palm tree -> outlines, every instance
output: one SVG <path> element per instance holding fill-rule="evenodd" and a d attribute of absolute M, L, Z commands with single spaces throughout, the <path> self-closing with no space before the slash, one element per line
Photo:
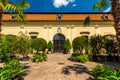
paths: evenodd
<path fill-rule="evenodd" d="M 120 0 L 110 0 L 111 1 L 111 5 L 113 6 L 111 6 L 113 18 L 114 18 L 114 27 L 116 31 L 116 36 L 119 46 L 118 45 L 119 48 L 118 49 L 120 54 Z M 107 7 L 107 4 L 109 0 L 101 0 L 99 2 L 95 3 L 93 7 L 94 7 L 94 9 L 102 10 Z"/>
<path fill-rule="evenodd" d="M 4 11 L 6 11 L 11 10 L 15 12 L 15 19 L 19 21 L 24 21 L 25 20 L 25 16 L 22 11 L 23 9 L 27 9 L 31 6 L 27 3 L 27 0 L 21 0 L 21 2 L 20 2 L 16 4 L 15 4 L 9 0 L 0 0 L 0 41 L 1 39 L 1 32 L 2 28 L 1 30 L 2 20 L 2 15 Z"/>

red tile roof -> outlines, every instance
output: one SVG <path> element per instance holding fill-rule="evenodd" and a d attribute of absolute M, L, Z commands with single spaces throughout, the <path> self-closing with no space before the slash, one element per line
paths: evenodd
<path fill-rule="evenodd" d="M 62 20 L 83 20 L 88 16 L 89 16 L 91 20 L 103 20 L 103 18 L 102 18 L 104 14 L 103 13 L 99 13 L 95 14 L 96 13 L 91 13 L 85 14 L 87 13 L 83 14 L 82 13 L 78 14 L 61 14 L 62 16 Z M 28 21 L 38 21 L 49 20 L 53 21 L 57 20 L 57 15 L 59 14 L 48 14 L 50 13 L 46 14 L 41 14 L 43 13 L 37 14 L 39 13 L 34 14 L 30 13 L 32 14 L 28 13 L 30 14 L 25 14 L 27 18 Z M 10 20 L 10 16 L 12 15 L 8 14 L 3 14 L 2 20 L 5 21 L 9 21 Z M 113 16 L 110 14 L 108 14 L 109 20 L 113 20 Z"/>

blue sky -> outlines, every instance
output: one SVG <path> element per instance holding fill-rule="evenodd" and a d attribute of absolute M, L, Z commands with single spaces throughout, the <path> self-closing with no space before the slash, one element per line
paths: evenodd
<path fill-rule="evenodd" d="M 76 12 L 74 13 L 79 12 L 77 13 L 84 12 L 109 12 L 110 10 L 110 3 L 107 4 L 109 4 L 107 8 L 105 10 L 101 11 L 93 10 L 93 4 L 98 1 L 100 0 L 29 0 L 29 3 L 31 6 L 29 9 L 24 11 L 25 12 L 51 12 L 49 13 L 55 12 L 59 13 L 74 12 L 72 13 Z"/>

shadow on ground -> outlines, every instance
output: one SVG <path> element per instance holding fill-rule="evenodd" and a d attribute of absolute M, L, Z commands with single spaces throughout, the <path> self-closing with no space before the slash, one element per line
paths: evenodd
<path fill-rule="evenodd" d="M 63 67 L 62 72 L 62 73 L 66 75 L 70 75 L 72 70 L 73 71 L 76 73 L 76 75 L 86 73 L 90 75 L 91 75 L 91 71 L 88 70 L 88 68 L 82 65 L 78 64 L 74 64 L 72 65 Z M 94 78 L 90 77 L 86 80 L 94 80 L 92 79 Z"/>
<path fill-rule="evenodd" d="M 29 63 L 24 63 L 23 65 L 24 69 L 22 79 L 18 79 L 20 80 L 24 80 L 24 78 L 23 77 L 28 75 L 29 71 L 30 72 L 29 68 L 31 67 L 26 65 Z"/>
<path fill-rule="evenodd" d="M 99 64 L 107 65 L 109 67 L 113 68 L 117 70 L 120 70 L 120 63 L 118 62 L 99 62 Z"/>

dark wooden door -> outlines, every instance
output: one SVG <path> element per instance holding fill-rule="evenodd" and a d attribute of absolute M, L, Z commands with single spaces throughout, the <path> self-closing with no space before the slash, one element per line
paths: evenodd
<path fill-rule="evenodd" d="M 65 39 L 64 35 L 60 34 L 59 34 L 55 35 L 55 36 L 53 40 L 54 48 L 54 52 L 63 52 L 64 50 Z"/>

